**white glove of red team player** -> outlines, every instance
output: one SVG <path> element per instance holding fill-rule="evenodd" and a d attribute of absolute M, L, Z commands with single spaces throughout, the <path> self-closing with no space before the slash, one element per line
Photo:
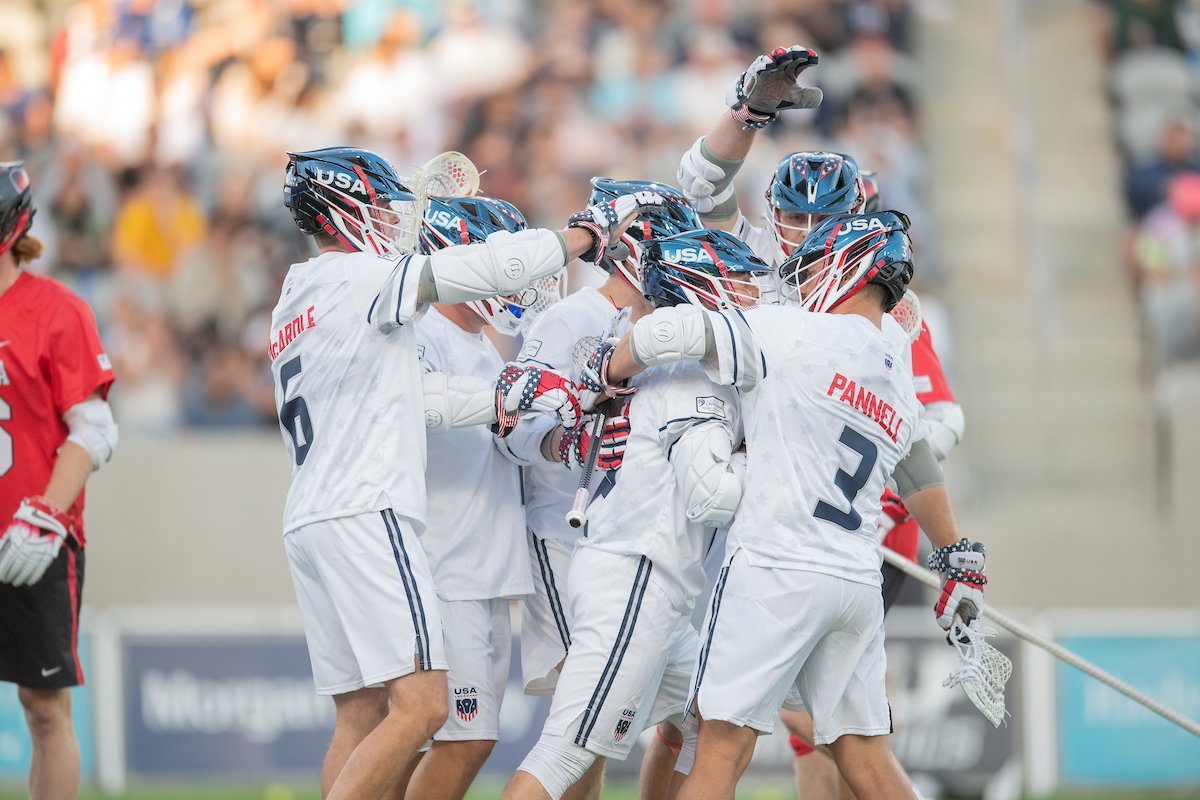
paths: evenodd
<path fill-rule="evenodd" d="M 533 367 L 523 367 L 508 363 L 497 380 L 497 397 L 498 435 L 502 437 L 510 433 L 521 411 L 539 411 L 556 413 L 561 424 L 566 428 L 573 428 L 579 423 L 582 413 L 574 384 L 568 378 L 553 370 Z"/>
<path fill-rule="evenodd" d="M 37 496 L 24 499 L 14 516 L 13 521 L 0 537 L 0 582 L 19 587 L 37 583 L 57 557 L 64 541 L 77 548 L 73 520 L 42 497 Z"/>
<path fill-rule="evenodd" d="M 975 630 L 979 628 L 978 614 L 983 608 L 983 588 L 987 581 L 985 574 L 985 550 L 981 542 L 973 543 L 964 538 L 957 543 L 939 548 L 929 556 L 928 567 L 940 573 L 943 581 L 942 592 L 935 606 L 935 612 L 939 625 L 945 630 L 949 630 L 954 623 L 955 615 L 961 611 L 962 620 Z"/>

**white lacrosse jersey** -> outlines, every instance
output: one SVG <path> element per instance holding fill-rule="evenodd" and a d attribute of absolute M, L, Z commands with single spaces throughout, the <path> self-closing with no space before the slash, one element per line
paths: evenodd
<path fill-rule="evenodd" d="M 813 313 L 781 306 L 760 306 L 742 311 L 723 312 L 727 325 L 715 319 L 719 362 L 709 368 L 742 390 L 742 411 L 746 434 L 748 465 L 743 499 L 729 533 L 728 551 L 742 547 L 753 565 L 811 571 L 878 586 L 883 557 L 875 536 L 884 485 L 913 442 L 928 434 L 913 387 L 911 371 L 895 352 L 894 344 L 862 315 Z"/>
<path fill-rule="evenodd" d="M 656 577 L 682 615 L 690 615 L 695 598 L 706 588 L 704 562 L 716 530 L 687 520 L 684 493 L 680 490 L 672 457 L 681 437 L 703 434 L 699 427 L 717 425 L 725 429 L 734 450 L 742 441 L 741 410 L 737 391 L 731 387 L 714 383 L 696 362 L 680 362 L 649 370 L 639 377 L 637 393 L 633 395 L 628 415 L 631 429 L 622 466 L 588 507 L 587 535 L 577 545 L 619 554 L 644 555 L 653 562 Z"/>
<path fill-rule="evenodd" d="M 269 351 L 275 383 L 275 399 L 292 475 L 284 516 L 284 534 L 311 522 L 390 509 L 408 519 L 419 533 L 425 520 L 425 436 L 423 390 L 413 324 L 426 307 L 416 304 L 423 257 L 329 252 L 290 267 L 272 315 Z M 382 286 L 397 271 L 400 302 L 387 310 L 399 324 L 390 334 L 379 333 L 367 320 Z"/>
<path fill-rule="evenodd" d="M 428 556 L 438 596 L 446 601 L 490 599 L 521 596 L 534 591 L 522 503 L 522 469 L 504 457 L 495 449 L 495 438 L 487 426 L 469 426 L 427 436 L 426 488 L 428 505 L 425 528 L 419 539 Z M 417 349 L 423 371 L 482 378 L 494 382 L 505 365 L 494 345 L 481 333 L 472 335 L 431 307 L 416 327 Z"/>
<path fill-rule="evenodd" d="M 551 306 L 539 314 L 524 335 L 524 343 L 516 362 L 526 366 L 550 367 L 577 382 L 580 376 L 575 361 L 576 349 L 580 353 L 584 364 L 608 329 L 618 311 L 606 297 L 594 288 L 585 287 Z M 550 538 L 572 543 L 581 535 L 581 529 L 571 528 L 564 519 L 572 507 L 580 476 L 580 467 L 576 463 L 571 470 L 559 463 L 547 463 L 536 450 L 541 440 L 529 441 L 530 453 L 520 453 L 532 466 L 526 468 L 526 519 L 531 530 L 540 538 Z M 590 483 L 594 492 L 600 482 L 597 474 Z M 537 424 L 533 420 L 518 425 Z M 519 430 L 509 437 L 518 436 Z"/>

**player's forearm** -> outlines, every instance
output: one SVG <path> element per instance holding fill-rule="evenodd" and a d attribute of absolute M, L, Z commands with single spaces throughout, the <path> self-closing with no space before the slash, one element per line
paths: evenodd
<path fill-rule="evenodd" d="M 630 347 L 630 333 L 626 333 L 615 347 L 608 368 L 608 377 L 614 384 L 633 377 L 644 371 L 644 367 L 639 366 L 633 359 Z"/>
<path fill-rule="evenodd" d="M 757 130 L 743 130 L 743 123 L 733 119 L 731 115 L 726 111 L 706 136 L 706 142 L 709 149 L 718 157 L 729 160 L 741 160 L 747 156 L 753 144 Z"/>
<path fill-rule="evenodd" d="M 958 529 L 946 487 L 942 485 L 923 489 L 912 494 L 904 499 L 905 506 L 929 539 L 934 549 L 958 542 L 962 537 Z"/>
<path fill-rule="evenodd" d="M 52 504 L 59 509 L 65 511 L 71 507 L 84 487 L 88 477 L 93 470 L 92 458 L 83 447 L 68 441 L 59 450 L 49 482 L 42 494 Z"/>

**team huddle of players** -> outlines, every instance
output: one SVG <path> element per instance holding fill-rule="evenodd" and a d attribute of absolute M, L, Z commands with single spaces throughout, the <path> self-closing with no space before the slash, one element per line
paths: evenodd
<path fill-rule="evenodd" d="M 962 415 L 947 388 L 908 286 L 914 270 L 906 216 L 877 209 L 879 193 L 850 157 L 824 152 L 796 152 L 781 160 L 768 191 L 768 227 L 756 229 L 738 210 L 732 180 L 759 130 L 786 109 L 817 106 L 821 92 L 797 86 L 797 73 L 818 62 L 815 52 L 797 46 L 761 56 L 730 88 L 727 114 L 682 157 L 678 190 L 657 183 L 593 178 L 589 204 L 560 231 L 530 229 L 512 204 L 485 197 L 418 197 L 384 160 L 364 150 L 337 148 L 290 155 L 284 201 L 321 254 L 290 269 L 273 315 L 270 347 L 281 425 L 294 476 L 284 518 L 285 547 L 304 621 L 317 692 L 334 696 L 338 720 L 321 782 L 328 798 L 462 797 L 495 744 L 511 649 L 509 599 L 520 601 L 524 692 L 555 696 L 541 736 L 505 789 L 505 798 L 598 797 L 605 758 L 625 759 L 642 730 L 659 726 L 643 763 L 643 797 L 731 797 L 759 734 L 770 733 L 782 709 L 799 755 L 817 747 L 857 797 L 913 797 L 913 789 L 887 748 L 891 718 L 884 687 L 883 614 L 895 591 L 881 570 L 880 538 L 914 558 L 918 523 L 927 532 L 945 585 L 935 611 L 942 627 L 972 615 L 982 598 L 984 552 L 958 534 L 938 463 L 962 435 Z M 578 257 L 607 273 L 604 284 L 566 295 L 566 264 Z M 516 362 L 505 364 L 483 331 L 485 326 L 524 339 Z M 581 479 L 594 465 L 584 528 L 567 524 Z"/>

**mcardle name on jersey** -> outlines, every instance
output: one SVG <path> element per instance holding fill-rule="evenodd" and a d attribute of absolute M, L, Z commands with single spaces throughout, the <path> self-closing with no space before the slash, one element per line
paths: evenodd
<path fill-rule="evenodd" d="M 296 317 L 279 330 L 272 333 L 269 348 L 269 355 L 273 362 L 286 346 L 292 342 L 301 332 L 316 325 L 313 316 L 315 305 L 309 307 L 305 313 Z"/>
<path fill-rule="evenodd" d="M 866 416 L 874 420 L 887 434 L 896 443 L 899 427 L 903 420 L 890 405 L 880 400 L 872 393 L 840 373 L 836 373 L 827 393 L 831 398 L 838 389 L 844 390 L 837 400 L 846 402 Z"/>

